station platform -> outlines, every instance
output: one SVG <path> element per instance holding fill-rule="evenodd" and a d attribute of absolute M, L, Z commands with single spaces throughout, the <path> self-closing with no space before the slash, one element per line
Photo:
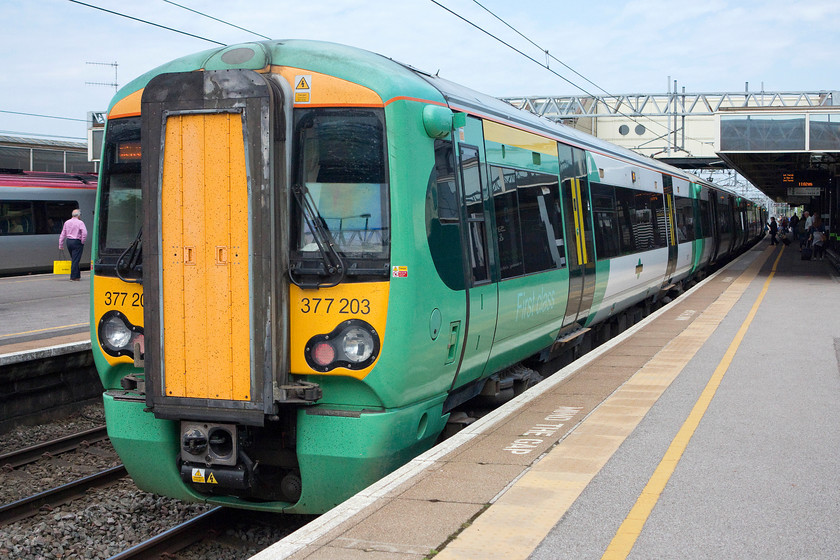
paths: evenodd
<path fill-rule="evenodd" d="M 89 317 L 90 301 L 90 271 L 82 271 L 81 282 L 71 282 L 68 275 L 39 274 L 0 278 L 0 359 L 7 354 L 24 355 L 42 353 L 45 349 L 68 345 L 75 347 L 90 343 Z"/>
<path fill-rule="evenodd" d="M 764 241 L 642 322 L 572 364 L 286 538 L 252 557 L 257 560 L 396 559 L 474 560 L 555 559 L 831 558 L 840 555 L 840 481 L 836 464 L 840 445 L 840 280 L 830 260 L 802 261 L 797 247 L 771 246 Z"/>

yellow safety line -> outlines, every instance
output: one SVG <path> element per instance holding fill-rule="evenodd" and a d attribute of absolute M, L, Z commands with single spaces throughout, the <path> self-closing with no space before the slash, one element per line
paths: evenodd
<path fill-rule="evenodd" d="M 4 338 L 8 337 L 17 336 L 35 333 L 50 331 L 69 328 L 84 326 L 88 326 L 90 323 L 81 323 L 77 324 L 67 325 L 34 330 L 8 334 L 0 335 L 0 338 Z"/>
<path fill-rule="evenodd" d="M 435 556 L 435 560 L 525 560 L 541 542 L 613 455 L 718 326 L 747 289 L 769 256 L 776 250 L 768 246 L 739 277 L 680 334 L 663 348 L 619 389 L 592 411 L 589 416 L 545 456 L 539 459 L 476 520 Z"/>
<path fill-rule="evenodd" d="M 62 276 L 69 276 L 69 273 L 58 275 L 50 273 L 39 274 L 22 276 L 12 276 L 0 278 L 0 283 L 4 284 L 13 283 L 18 283 L 38 281 L 61 280 L 66 280 L 66 278 L 59 278 Z M 82 271 L 83 281 L 87 281 L 87 271 Z"/>
<path fill-rule="evenodd" d="M 686 420 L 673 440 L 640 496 L 620 527 L 603 555 L 601 560 L 619 560 L 627 558 L 648 518 L 675 469 L 690 440 L 707 410 L 766 294 L 784 250 L 783 246 L 759 295 L 743 323 Z"/>

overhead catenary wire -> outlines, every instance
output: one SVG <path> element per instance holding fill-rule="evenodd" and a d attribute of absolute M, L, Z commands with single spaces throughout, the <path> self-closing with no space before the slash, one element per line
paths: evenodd
<path fill-rule="evenodd" d="M 101 11 L 114 15 L 177 33 L 222 46 L 226 46 L 224 43 L 177 29 L 111 10 L 77 0 L 68 0 L 69 2 Z M 4 110 L 0 110 L 0 113 L 43 118 L 48 118 L 73 121 L 86 122 L 86 119 L 73 118 L 14 111 Z M 77 138 L 73 137 L 48 135 L 38 135 L 40 136 L 60 138 Z M 1 132 L 17 134 L 28 134 L 12 131 L 0 131 Z M 215 18 L 211 18 L 226 24 L 239 27 Z M 179 5 L 169 2 L 177 6 L 192 11 L 196 11 Z M 252 33 L 256 33 L 247 29 L 239 28 Z"/>
<path fill-rule="evenodd" d="M 436 0 L 429 1 L 522 56 L 545 69 L 590 97 L 597 99 L 596 95 L 551 68 L 548 62 L 544 63 L 535 58 L 490 32 Z M 549 58 L 555 61 L 599 90 L 611 97 L 615 96 L 591 80 L 562 61 L 493 12 L 477 0 L 472 1 L 499 21 L 542 52 Z M 73 3 L 170 31 L 222 46 L 226 44 L 224 43 L 177 29 L 77 0 L 67 0 Z M 170 0 L 164 0 L 164 2 L 199 15 L 269 40 L 269 37 Z M 645 115 L 629 115 L 617 109 L 615 113 L 637 122 L 639 118 L 643 118 L 661 127 L 667 127 Z"/>
<path fill-rule="evenodd" d="M 47 115 L 34 113 L 22 112 L 6 110 L 0 110 L 0 113 L 3 113 L 17 115 L 37 117 L 42 118 L 46 118 L 72 121 L 87 122 L 87 120 L 85 119 L 74 118 L 57 116 Z"/>
<path fill-rule="evenodd" d="M 191 37 L 222 46 L 226 46 L 224 43 L 184 31 L 108 9 L 88 3 L 82 2 L 78 0 L 67 0 L 73 3 L 101 11 L 121 17 Z M 231 23 L 168 0 L 163 0 L 178 7 L 236 28 L 270 40 L 270 37 L 266 36 Z M 13 114 L 24 116 L 40 117 L 83 122 L 87 122 L 86 119 L 71 118 L 5 110 L 0 110 L 0 113 Z M 76 138 L 72 137 L 53 136 L 59 138 Z"/>
<path fill-rule="evenodd" d="M 229 22 L 215 17 L 169 0 L 163 0 L 167 3 L 188 11 L 218 22 L 255 35 L 263 38 L 270 41 L 272 38 Z"/>
<path fill-rule="evenodd" d="M 166 26 L 118 12 L 110 10 L 77 0 L 67 0 L 70 2 L 108 13 L 142 23 L 191 37 L 222 46 L 226 46 L 225 44 L 211 39 Z"/>
<path fill-rule="evenodd" d="M 585 88 L 552 69 L 549 64 L 540 61 L 517 48 L 436 0 L 430 0 L 431 2 L 517 53 L 545 69 L 585 94 L 597 100 L 599 96 L 592 93 Z M 548 56 L 611 97 L 617 97 L 596 84 L 551 54 L 545 49 L 529 38 L 476 0 L 472 1 L 496 19 L 512 30 Z M 613 113 L 623 116 L 634 122 L 638 123 L 639 119 L 643 119 L 667 130 L 666 135 L 672 132 L 668 127 L 646 115 L 629 115 L 616 108 Z M 700 140 L 686 136 L 687 139 L 703 143 Z M 690 155 L 688 151 L 681 148 L 676 148 L 685 152 Z"/>
<path fill-rule="evenodd" d="M 510 29 L 537 48 L 544 52 L 546 56 L 557 62 L 590 84 L 609 96 L 615 96 L 609 92 L 550 53 L 548 49 L 546 49 L 535 42 L 499 16 L 479 2 L 478 0 L 473 0 L 473 2 Z"/>
<path fill-rule="evenodd" d="M 559 73 L 553 70 L 547 65 L 534 58 L 523 51 L 517 48 L 468 19 L 442 4 L 436 0 L 429 0 L 433 3 L 483 33 L 506 46 L 517 53 L 545 69 L 574 87 L 590 96 L 594 97 L 596 96 Z"/>

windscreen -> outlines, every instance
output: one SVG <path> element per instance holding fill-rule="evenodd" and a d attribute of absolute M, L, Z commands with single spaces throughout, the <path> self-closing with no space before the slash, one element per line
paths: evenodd
<path fill-rule="evenodd" d="M 107 258 L 108 255 L 119 255 L 138 237 L 142 223 L 142 210 L 140 172 L 140 118 L 127 118 L 110 121 L 106 135 L 102 169 L 103 177 L 100 195 L 99 251 L 100 257 Z"/>
<path fill-rule="evenodd" d="M 309 109 L 295 111 L 296 158 L 297 162 L 296 181 L 303 189 L 303 194 L 314 211 L 308 221 L 303 208 L 299 204 L 293 211 L 293 248 L 299 257 L 319 257 L 318 231 L 313 232 L 313 227 L 320 230 L 342 256 L 349 259 L 385 259 L 389 258 L 390 228 L 387 175 L 384 142 L 384 126 L 382 110 L 354 109 Z"/>

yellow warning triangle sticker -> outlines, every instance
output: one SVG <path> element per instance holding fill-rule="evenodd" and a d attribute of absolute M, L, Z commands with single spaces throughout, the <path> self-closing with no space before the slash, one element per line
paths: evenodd
<path fill-rule="evenodd" d="M 307 82 L 305 77 L 301 77 L 301 78 L 296 87 L 296 89 L 310 89 L 310 87 Z"/>
<path fill-rule="evenodd" d="M 218 483 L 213 473 L 212 472 L 207 476 L 206 483 L 213 484 L 218 484 Z"/>

